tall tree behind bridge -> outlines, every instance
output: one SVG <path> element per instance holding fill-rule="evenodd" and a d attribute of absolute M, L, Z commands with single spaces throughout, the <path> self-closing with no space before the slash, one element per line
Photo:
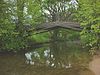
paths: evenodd
<path fill-rule="evenodd" d="M 44 14 L 47 19 L 47 21 L 53 22 L 54 21 L 67 21 L 74 20 L 70 17 L 73 17 L 73 13 L 76 11 L 74 10 L 78 8 L 77 7 L 76 8 L 77 4 L 76 0 L 43 0 L 41 6 L 42 4 L 42 10 Z"/>

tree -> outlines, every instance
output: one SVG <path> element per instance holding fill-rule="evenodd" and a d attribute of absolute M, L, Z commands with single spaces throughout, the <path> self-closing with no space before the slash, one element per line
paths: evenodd
<path fill-rule="evenodd" d="M 100 19 L 99 14 L 100 16 L 100 1 L 98 0 L 80 0 L 82 1 L 78 1 L 78 8 L 77 13 L 76 17 L 77 15 L 77 20 L 82 24 L 80 25 L 84 28 L 83 29 L 81 33 L 81 37 L 83 41 L 84 39 L 84 41 L 87 47 L 88 46 L 91 48 L 96 47 L 100 47 Z"/>
<path fill-rule="evenodd" d="M 74 4 L 73 5 L 72 0 L 53 0 L 55 1 L 51 0 L 43 0 L 41 6 L 42 4 L 42 10 L 45 16 L 47 21 L 70 21 L 71 16 L 72 18 L 73 11 L 76 11 L 74 9 L 76 8 L 74 6 L 78 5 L 77 4 L 76 0 Z M 71 20 L 72 20 L 72 19 L 71 18 Z"/>
<path fill-rule="evenodd" d="M 28 42 L 29 36 L 31 40 L 32 39 L 34 38 L 31 38 L 29 34 L 31 33 L 28 30 L 34 27 L 34 25 L 42 22 L 43 20 L 42 13 L 41 15 L 40 8 L 41 10 L 39 3 L 38 5 L 39 1 L 35 0 L 36 1 L 30 0 L 8 0 L 10 1 L 1 0 L 0 3 L 0 16 L 1 14 L 0 21 L 0 42 L 1 40 L 0 45 L 1 46 L 0 49 L 3 50 L 9 50 L 7 51 L 12 50 L 10 51 L 15 50 L 19 50 L 23 48 L 25 48 L 29 45 L 27 44 Z"/>

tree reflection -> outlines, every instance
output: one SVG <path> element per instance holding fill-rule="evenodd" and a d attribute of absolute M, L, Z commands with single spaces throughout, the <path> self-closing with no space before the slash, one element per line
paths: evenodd
<path fill-rule="evenodd" d="M 77 69 L 80 68 L 84 68 L 88 67 L 88 64 L 91 58 L 91 55 L 90 57 L 89 52 L 83 49 L 82 48 L 80 44 L 74 41 L 75 42 L 69 41 L 65 42 L 61 42 L 55 41 L 57 42 L 50 43 L 49 46 L 36 49 L 34 50 L 36 51 L 31 51 L 32 55 L 32 61 L 34 61 L 34 65 L 42 66 L 46 66 L 54 68 L 73 68 Z"/>

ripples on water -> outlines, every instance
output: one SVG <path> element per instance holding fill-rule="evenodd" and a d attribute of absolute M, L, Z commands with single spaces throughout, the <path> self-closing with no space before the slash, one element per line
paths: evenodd
<path fill-rule="evenodd" d="M 63 43 L 54 42 L 56 43 L 49 44 L 48 46 L 35 49 L 31 50 L 31 51 L 24 54 L 25 53 L 21 54 L 12 54 L 0 55 L 0 75 L 94 75 L 93 72 L 92 72 L 88 69 L 88 65 L 91 59 L 91 57 L 88 52 L 89 51 L 87 51 L 83 49 L 82 49 L 80 45 L 76 43 L 75 44 L 63 42 Z"/>

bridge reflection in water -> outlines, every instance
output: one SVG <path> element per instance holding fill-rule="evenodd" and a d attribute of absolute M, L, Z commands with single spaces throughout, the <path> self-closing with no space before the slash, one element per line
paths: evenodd
<path fill-rule="evenodd" d="M 89 54 L 89 52 L 83 49 L 82 48 L 80 44 L 76 43 L 69 42 L 69 44 L 67 40 L 67 42 L 57 42 L 51 43 L 43 47 L 34 49 L 28 52 L 29 53 L 31 53 L 31 56 L 30 56 L 31 60 L 29 60 L 26 57 L 24 53 L 22 54 L 11 54 L 13 55 L 9 54 L 3 55 L 2 53 L 0 56 L 0 75 L 94 75 L 94 73 L 88 69 L 89 62 L 90 62 L 92 57 Z M 32 60 L 33 63 L 34 61 L 34 64 L 25 62 L 27 61 L 31 61 Z"/>

